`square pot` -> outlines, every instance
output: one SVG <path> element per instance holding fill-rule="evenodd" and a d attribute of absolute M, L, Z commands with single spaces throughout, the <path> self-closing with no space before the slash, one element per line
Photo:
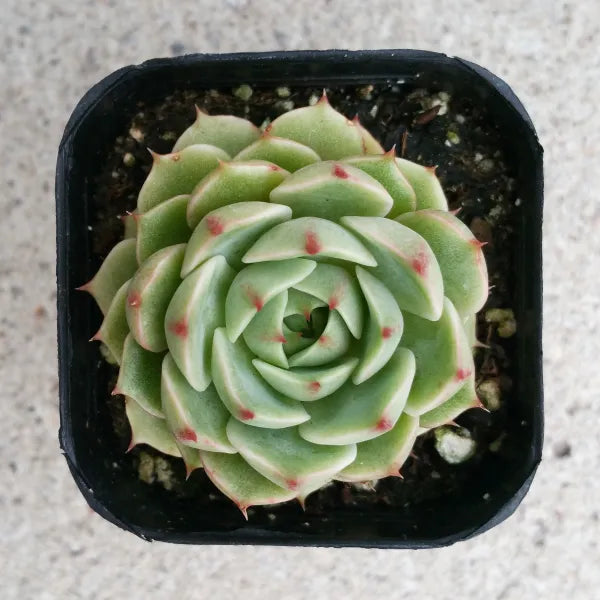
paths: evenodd
<path fill-rule="evenodd" d="M 153 60 L 117 71 L 90 89 L 76 107 L 68 123 L 58 153 L 56 188 L 59 368 L 60 382 L 60 443 L 73 477 L 90 506 L 107 520 L 146 539 L 195 544 L 220 543 L 417 548 L 443 546 L 479 534 L 509 517 L 526 494 L 541 458 L 543 429 L 541 338 L 542 316 L 542 272 L 541 239 L 543 190 L 542 151 L 527 112 L 507 85 L 485 69 L 463 60 L 435 53 L 409 50 L 376 51 L 322 51 L 190 56 Z M 515 226 L 514 307 L 518 328 L 515 338 L 514 395 L 508 411 L 506 427 L 511 439 L 511 452 L 503 455 L 488 452 L 465 486 L 445 497 L 426 500 L 403 509 L 377 505 L 348 507 L 319 515 L 303 514 L 296 505 L 278 510 L 277 517 L 243 520 L 233 505 L 216 504 L 211 509 L 199 508 L 194 498 L 180 498 L 160 487 L 144 484 L 123 462 L 122 448 L 115 448 L 115 436 L 106 402 L 106 386 L 98 385 L 108 372 L 96 347 L 86 342 L 99 323 L 99 314 L 91 299 L 74 290 L 93 274 L 95 265 L 91 237 L 93 185 L 105 153 L 135 113 L 137 100 L 159 101 L 176 89 L 206 89 L 235 86 L 244 83 L 257 86 L 335 86 L 378 83 L 393 80 L 461 92 L 484 104 L 497 125 L 510 135 L 508 153 L 515 163 L 515 178 L 521 204 Z"/>

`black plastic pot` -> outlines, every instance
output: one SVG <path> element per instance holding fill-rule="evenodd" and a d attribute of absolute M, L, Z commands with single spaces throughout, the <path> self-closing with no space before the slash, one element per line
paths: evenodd
<path fill-rule="evenodd" d="M 508 86 L 485 69 L 463 60 L 429 52 L 399 50 L 354 52 L 338 51 L 219 55 L 192 55 L 179 58 L 152 60 L 139 66 L 122 68 L 93 87 L 78 104 L 69 121 L 59 148 L 56 180 L 57 226 L 58 323 L 61 429 L 58 437 L 75 481 L 91 507 L 109 521 L 144 538 L 183 543 L 235 543 L 415 548 L 441 546 L 474 536 L 505 520 L 516 508 L 529 488 L 541 456 L 543 431 L 541 337 L 541 302 L 542 280 L 541 236 L 543 192 L 542 150 L 525 109 Z M 91 276 L 90 187 L 102 160 L 102 148 L 107 148 L 135 113 L 137 100 L 159 100 L 176 88 L 205 89 L 246 83 L 257 85 L 313 85 L 334 87 L 341 84 L 374 83 L 390 79 L 416 80 L 421 85 L 437 85 L 440 89 L 459 90 L 485 103 L 494 120 L 511 135 L 510 153 L 517 164 L 516 183 L 522 203 L 515 234 L 517 245 L 515 312 L 519 326 L 516 342 L 516 401 L 511 404 L 507 425 L 514 447 L 509 458 L 489 453 L 468 485 L 452 498 L 423 502 L 404 511 L 389 507 L 349 508 L 321 516 L 303 515 L 297 507 L 283 512 L 275 521 L 244 522 L 233 506 L 215 505 L 214 510 L 199 510 L 194 500 L 178 498 L 157 486 L 149 486 L 118 465 L 123 455 L 112 446 L 114 435 L 106 405 L 106 389 L 96 389 L 96 374 L 101 364 L 97 350 L 86 342 L 99 320 L 92 302 L 74 289 Z"/>

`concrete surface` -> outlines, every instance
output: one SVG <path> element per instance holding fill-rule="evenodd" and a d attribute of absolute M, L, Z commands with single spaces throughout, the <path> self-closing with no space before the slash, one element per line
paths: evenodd
<path fill-rule="evenodd" d="M 199 599 L 406 598 L 527 600 L 531 598 L 589 600 L 600 597 L 599 538 L 600 460 L 598 393 L 600 386 L 599 284 L 600 252 L 600 132 L 597 107 L 600 88 L 600 5 L 593 0 L 552 1 L 548 0 L 382 1 L 193 0 L 73 0 L 3 0 L 0 19 L 0 204 L 0 393 L 1 397 L 0 442 L 2 485 L 0 489 L 0 596 L 6 600 L 153 598 Z M 72 108 L 89 86 L 116 68 L 152 57 L 184 52 L 317 48 L 415 47 L 441 50 L 480 62 L 511 83 L 531 113 L 546 151 L 545 272 L 545 347 L 547 426 L 545 458 L 529 496 L 513 518 L 481 537 L 453 548 L 426 552 L 221 547 L 187 548 L 141 542 L 92 514 L 74 486 L 58 447 L 55 317 L 53 168 L 58 140 Z"/>

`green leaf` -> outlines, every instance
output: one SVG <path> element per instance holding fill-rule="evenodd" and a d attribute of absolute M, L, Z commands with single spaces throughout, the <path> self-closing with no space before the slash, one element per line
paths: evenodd
<path fill-rule="evenodd" d="M 103 314 L 106 314 L 115 295 L 121 286 L 133 276 L 138 267 L 136 256 L 136 239 L 126 239 L 116 244 L 108 254 L 95 276 L 87 283 L 77 289 L 91 293 Z"/>
<path fill-rule="evenodd" d="M 343 225 L 358 235 L 375 257 L 378 266 L 368 271 L 386 284 L 401 309 L 433 321 L 440 319 L 443 303 L 443 283 L 441 273 L 435 256 L 426 241 L 419 235 L 410 229 L 392 220 L 373 217 L 345 217 L 341 220 Z"/>
<path fill-rule="evenodd" d="M 395 158 L 400 170 L 416 193 L 416 210 L 430 208 L 444 210 L 448 210 L 448 206 L 446 198 L 438 178 L 435 174 L 435 167 L 426 167 L 402 158 Z"/>
<path fill-rule="evenodd" d="M 459 315 L 450 300 L 445 297 L 443 312 L 439 321 L 433 322 L 404 312 L 404 330 L 402 344 L 413 352 L 416 358 L 417 368 L 413 385 L 404 411 L 414 416 L 419 416 L 441 405 L 453 396 L 464 384 L 474 371 L 473 359 L 470 346 Z"/>
<path fill-rule="evenodd" d="M 338 445 L 363 442 L 379 436 L 393 428 L 403 411 L 415 371 L 415 359 L 413 353 L 404 348 L 398 348 L 385 367 L 367 381 L 358 386 L 349 381 L 329 397 L 304 405 L 311 419 L 300 425 L 299 430 L 301 436 L 308 441 L 318 444 L 327 444 Z"/>
<path fill-rule="evenodd" d="M 291 218 L 291 211 L 290 207 L 264 202 L 239 202 L 216 209 L 208 213 L 195 228 L 189 240 L 184 259 L 182 270 L 182 277 L 186 276 L 196 267 L 213 256 L 222 255 L 232 267 L 238 269 L 242 267 L 241 257 L 256 240 L 266 231 L 280 223 Z"/>
<path fill-rule="evenodd" d="M 154 416 L 147 412 L 132 398 L 125 397 L 125 408 L 127 417 L 132 431 L 132 435 L 129 449 L 140 444 L 146 444 L 165 454 L 177 457 L 181 456 L 175 439 L 167 424 L 165 419 Z"/>
<path fill-rule="evenodd" d="M 189 128 L 184 131 L 175 144 L 173 152 L 179 151 L 189 146 L 199 144 L 206 144 L 218 147 L 225 151 L 228 155 L 233 156 L 238 153 L 244 148 L 259 138 L 260 133 L 259 129 L 247 120 L 230 115 L 209 115 L 196 107 L 196 120 Z"/>
<path fill-rule="evenodd" d="M 402 215 L 396 220 L 415 231 L 425 239 L 433 251 L 440 267 L 444 284 L 444 293 L 451 300 L 463 319 L 482 308 L 488 296 L 488 274 L 484 256 L 481 248 L 482 244 L 477 240 L 467 226 L 449 212 L 428 209 Z"/>
<path fill-rule="evenodd" d="M 259 312 L 269 300 L 286 289 L 306 278 L 316 267 L 316 262 L 303 259 L 291 259 L 291 260 L 267 263 L 258 263 L 246 267 L 237 274 L 231 285 L 225 301 L 225 311 L 227 332 L 231 341 L 235 342 L 257 312 Z"/>
<path fill-rule="evenodd" d="M 447 424 L 456 418 L 466 410 L 480 406 L 475 389 L 475 380 L 473 373 L 461 388 L 448 400 L 436 408 L 429 411 L 419 416 L 419 424 L 421 428 L 432 428 Z"/>
<path fill-rule="evenodd" d="M 355 167 L 331 161 L 326 161 L 307 166 L 291 175 L 270 193 L 270 201 L 290 206 L 294 217 L 318 217 L 335 221 L 346 215 L 381 216 L 387 215 L 393 205 L 393 199 L 382 185 L 369 175 Z"/>
<path fill-rule="evenodd" d="M 163 155 L 153 154 L 153 165 L 139 193 L 137 204 L 138 213 L 142 214 L 165 201 L 176 196 L 190 193 L 202 179 L 217 167 L 220 161 L 229 160 L 229 155 L 221 149 L 211 145 L 198 144 L 188 147 L 181 151 Z"/>
<path fill-rule="evenodd" d="M 224 303 L 227 292 L 235 274 L 222 256 L 215 256 L 196 269 L 180 284 L 170 300 L 163 322 L 168 347 L 175 362 L 193 388 L 199 391 L 206 389 L 211 380 L 211 349 L 214 330 L 225 324 Z"/>
<path fill-rule="evenodd" d="M 121 364 L 125 339 L 129 333 L 129 328 L 126 317 L 126 299 L 130 280 L 128 280 L 119 289 L 114 297 L 98 332 L 92 339 L 102 341 L 108 348 L 118 364 Z"/>
<path fill-rule="evenodd" d="M 279 185 L 289 174 L 286 170 L 266 161 L 253 160 L 242 162 L 223 162 L 195 188 L 188 204 L 187 219 L 191 228 L 195 228 L 204 216 L 217 208 L 241 202 L 267 202 L 272 189 Z"/>
<path fill-rule="evenodd" d="M 353 376 L 353 382 L 358 385 L 370 378 L 384 366 L 396 350 L 402 335 L 403 327 L 403 319 L 402 314 L 392 294 L 383 283 L 365 270 L 357 266 L 356 275 L 369 309 L 369 318 L 367 330 L 362 341 L 362 354 L 360 363 Z"/>
<path fill-rule="evenodd" d="M 227 337 L 224 328 L 215 329 L 212 357 L 212 372 L 214 384 L 221 399 L 232 415 L 242 421 L 250 422 L 253 426 L 267 428 L 282 428 L 297 425 L 309 418 L 301 403 L 284 396 L 266 384 L 251 363 L 253 356 L 241 339 L 233 345 Z"/>
<path fill-rule="evenodd" d="M 271 162 L 290 172 L 294 172 L 305 166 L 318 162 L 320 159 L 317 153 L 309 147 L 292 140 L 273 136 L 265 133 L 262 137 L 236 155 L 234 160 L 240 160 L 244 161 L 251 160 L 263 160 Z"/>
<path fill-rule="evenodd" d="M 411 451 L 418 433 L 419 419 L 403 413 L 393 428 L 389 431 L 373 439 L 357 444 L 357 455 L 354 461 L 340 472 L 335 478 L 342 481 L 359 482 L 374 480 L 390 476 L 398 476 L 401 468 Z"/>
<path fill-rule="evenodd" d="M 113 394 L 122 394 L 132 398 L 147 412 L 158 418 L 164 418 L 161 405 L 160 389 L 161 367 L 163 355 L 148 351 L 138 345 L 132 335 L 128 335 L 125 340 L 121 364 L 117 382 Z"/>
<path fill-rule="evenodd" d="M 342 227 L 328 220 L 314 217 L 303 217 L 282 223 L 273 227 L 261 236 L 247 252 L 242 259 L 244 263 L 252 263 L 302 257 L 310 257 L 316 260 L 324 258 L 332 258 L 375 267 L 376 262 L 372 255 L 358 240 Z"/>
<path fill-rule="evenodd" d="M 266 381 L 275 389 L 291 398 L 301 401 L 315 401 L 327 396 L 341 387 L 349 378 L 358 362 L 358 358 L 349 358 L 335 366 L 289 369 L 281 368 L 259 359 L 254 359 L 252 363 Z"/>
<path fill-rule="evenodd" d="M 181 195 L 170 199 L 156 206 L 145 214 L 135 215 L 137 222 L 137 236 L 136 247 L 138 264 L 142 264 L 145 260 L 157 251 L 169 246 L 187 242 L 192 232 L 187 223 L 186 212 L 189 195 Z"/>
<path fill-rule="evenodd" d="M 168 306 L 174 293 L 181 282 L 180 273 L 186 244 L 179 244 L 162 249 L 150 256 L 140 267 L 132 279 L 128 291 L 126 310 L 127 319 L 131 332 L 139 344 L 146 349 L 156 353 L 167 349 L 167 342 L 164 323 Z"/>
<path fill-rule="evenodd" d="M 295 491 L 317 481 L 321 481 L 324 475 L 331 477 L 353 461 L 356 455 L 356 445 L 332 446 L 312 444 L 300 436 L 296 427 L 276 430 L 264 430 L 241 423 L 232 418 L 227 425 L 227 434 L 231 442 L 247 463 L 262 475 L 280 487 Z"/>
<path fill-rule="evenodd" d="M 236 451 L 229 441 L 226 432 L 226 428 L 230 415 L 220 399 L 212 384 L 200 393 L 191 387 L 171 356 L 167 354 L 162 363 L 161 394 L 162 409 L 169 427 L 181 445 L 216 452 L 232 453 Z"/>

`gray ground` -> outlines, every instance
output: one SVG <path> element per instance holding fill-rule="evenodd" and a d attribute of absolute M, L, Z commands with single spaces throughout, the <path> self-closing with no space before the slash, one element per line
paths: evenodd
<path fill-rule="evenodd" d="M 600 92 L 600 6 L 592 0 L 543 0 L 383 1 L 191 0 L 73 0 L 3 0 L 0 21 L 0 204 L 0 374 L 3 417 L 0 421 L 0 531 L 1 597 L 6 599 L 223 598 L 388 598 L 598 599 L 600 467 L 599 418 L 592 391 L 600 388 L 598 317 L 599 308 L 600 206 L 598 202 L 600 139 L 597 105 Z M 509 81 L 529 109 L 546 150 L 545 271 L 545 362 L 547 426 L 545 458 L 530 493 L 516 515 L 491 532 L 454 548 L 425 552 L 227 547 L 179 547 L 144 543 L 93 515 L 76 489 L 58 449 L 57 378 L 56 374 L 53 174 L 57 144 L 71 109 L 91 84 L 118 67 L 153 57 L 187 52 L 315 48 L 331 48 L 412 47 L 441 50 L 479 62 Z"/>

